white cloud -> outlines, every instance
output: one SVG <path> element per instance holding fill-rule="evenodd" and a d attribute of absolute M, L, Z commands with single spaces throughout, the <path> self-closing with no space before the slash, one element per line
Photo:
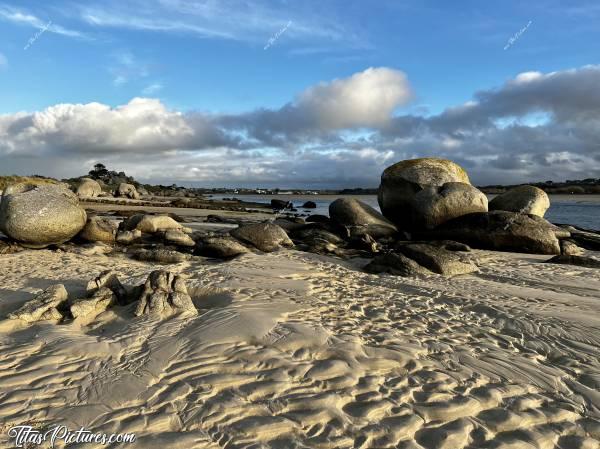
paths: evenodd
<path fill-rule="evenodd" d="M 151 95 L 155 94 L 161 90 L 163 89 L 163 85 L 159 83 L 154 83 L 145 87 L 141 92 L 145 95 Z"/>
<path fill-rule="evenodd" d="M 8 21 L 17 24 L 24 25 L 39 29 L 44 29 L 49 32 L 69 37 L 86 38 L 90 38 L 86 34 L 76 30 L 68 29 L 60 25 L 55 23 L 51 20 L 43 20 L 38 17 L 23 10 L 17 9 L 4 4 L 0 4 L 0 20 Z"/>
<path fill-rule="evenodd" d="M 0 53 L 0 69 L 2 69 L 8 66 L 8 61 L 4 54 Z"/>

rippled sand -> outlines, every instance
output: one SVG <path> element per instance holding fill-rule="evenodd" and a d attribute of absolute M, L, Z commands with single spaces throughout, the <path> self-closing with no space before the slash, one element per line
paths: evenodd
<path fill-rule="evenodd" d="M 127 448 L 449 448 L 599 448 L 600 432 L 600 273 L 590 269 L 539 263 L 547 257 L 477 251 L 481 273 L 450 279 L 435 275 L 420 280 L 367 274 L 358 269 L 365 261 L 343 261 L 289 250 L 263 255 L 251 254 L 223 264 L 200 259 L 168 267 L 185 276 L 200 312 L 197 317 L 176 317 L 161 321 L 133 317 L 130 307 L 116 308 L 88 323 L 46 324 L 19 327 L 4 317 L 40 289 L 61 281 L 73 295 L 83 293 L 86 282 L 106 268 L 116 270 L 124 284 L 141 284 L 154 266 L 117 256 L 89 256 L 43 250 L 0 256 L 0 421 L 4 428 L 29 422 L 37 426 L 58 423 L 108 432 L 134 432 L 139 439 Z M 7 447 L 5 430 L 0 437 L 0 447 Z"/>

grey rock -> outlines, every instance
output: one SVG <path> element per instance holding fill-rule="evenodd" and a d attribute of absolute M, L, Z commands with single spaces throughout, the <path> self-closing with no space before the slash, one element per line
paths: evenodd
<path fill-rule="evenodd" d="M 123 183 L 120 183 L 115 193 L 115 196 L 122 197 L 124 197 L 132 199 L 139 199 L 140 196 L 136 189 L 134 185 L 122 182 Z"/>
<path fill-rule="evenodd" d="M 99 183 L 91 178 L 81 178 L 80 183 L 76 189 L 76 193 L 79 198 L 91 198 L 100 196 L 102 193 L 102 189 Z"/>
<path fill-rule="evenodd" d="M 22 307 L 7 316 L 11 319 L 19 319 L 29 323 L 41 320 L 52 319 L 60 319 L 62 315 L 57 308 L 67 302 L 68 294 L 63 284 L 57 284 L 49 287 L 29 301 L 26 302 Z"/>
<path fill-rule="evenodd" d="M 600 268 L 600 260 L 595 259 L 588 257 L 573 255 L 558 255 L 546 261 L 546 263 L 561 264 L 573 265 L 582 267 L 591 268 Z"/>
<path fill-rule="evenodd" d="M 279 226 L 272 223 L 259 223 L 257 224 L 243 225 L 231 231 L 230 235 L 243 242 L 251 245 L 264 252 L 270 252 L 275 251 L 283 247 L 292 247 L 293 243 L 285 231 Z"/>
<path fill-rule="evenodd" d="M 88 282 L 86 287 L 87 295 L 90 296 L 94 295 L 97 291 L 103 288 L 107 288 L 115 294 L 118 301 L 123 304 L 127 303 L 128 294 L 127 290 L 120 281 L 116 273 L 110 270 L 105 270 L 96 277 Z"/>
<path fill-rule="evenodd" d="M 365 272 L 376 274 L 379 273 L 386 273 L 406 277 L 414 277 L 418 276 L 431 275 L 432 272 L 411 259 L 399 253 L 390 252 L 388 253 L 376 256 L 371 262 L 364 267 Z"/>
<path fill-rule="evenodd" d="M 478 271 L 477 266 L 470 261 L 466 261 L 452 251 L 437 246 L 426 244 L 409 244 L 396 247 L 397 251 L 417 262 L 417 263 L 433 272 L 447 276 L 451 276 L 470 273 Z"/>
<path fill-rule="evenodd" d="M 573 240 L 566 239 L 560 241 L 561 253 L 563 255 L 571 256 L 576 255 L 580 255 L 584 253 L 584 249 L 577 245 Z"/>
<path fill-rule="evenodd" d="M 233 238 L 229 237 L 211 237 L 203 239 L 196 253 L 202 256 L 224 259 L 232 258 L 250 252 L 248 248 Z"/>
<path fill-rule="evenodd" d="M 94 316 L 106 311 L 109 307 L 117 303 L 117 297 L 113 291 L 106 287 L 101 287 L 94 292 L 91 297 L 77 300 L 71 304 L 70 309 L 71 315 L 75 318 Z"/>
<path fill-rule="evenodd" d="M 120 228 L 121 230 L 132 231 L 137 230 L 143 233 L 153 233 L 165 231 L 173 229 L 182 230 L 184 226 L 167 215 L 157 215 L 137 214 L 128 218 L 122 222 Z"/>
<path fill-rule="evenodd" d="M 135 312 L 135 316 L 148 315 L 162 317 L 182 312 L 197 314 L 197 310 L 188 292 L 183 278 L 170 272 L 158 270 L 150 273 L 141 293 Z"/>
<path fill-rule="evenodd" d="M 161 248 L 157 249 L 143 249 L 133 252 L 132 257 L 138 260 L 148 262 L 154 262 L 167 264 L 174 263 L 179 263 L 187 261 L 191 259 L 190 255 L 173 250 Z"/>
<path fill-rule="evenodd" d="M 79 237 L 90 242 L 100 242 L 111 243 L 115 242 L 117 230 L 117 225 L 112 220 L 97 216 L 89 217 L 84 227 L 79 234 Z"/>
<path fill-rule="evenodd" d="M 541 189 L 537 187 L 528 185 L 523 185 L 511 189 L 504 193 L 497 196 L 489 202 L 489 210 L 501 210 L 535 215 L 543 218 L 545 213 L 550 206 L 550 201 L 548 195 Z"/>
<path fill-rule="evenodd" d="M 341 226 L 360 226 L 366 228 L 366 232 L 376 238 L 384 237 L 393 235 L 398 232 L 397 227 L 372 207 L 358 200 L 349 198 L 339 198 L 332 202 L 329 207 L 330 220 Z"/>
<path fill-rule="evenodd" d="M 87 217 L 85 210 L 80 206 L 76 195 L 62 185 L 47 184 L 37 185 L 25 183 L 20 183 L 8 187 L 4 190 L 0 207 L 0 230 L 10 237 L 26 247 L 39 248 L 54 244 L 59 244 L 69 240 L 73 237 L 84 227 Z"/>
<path fill-rule="evenodd" d="M 117 242 L 125 245 L 129 245 L 138 241 L 142 238 L 142 232 L 138 230 L 131 231 L 118 231 L 116 237 Z"/>
<path fill-rule="evenodd" d="M 190 236 L 181 230 L 177 229 L 170 229 L 165 232 L 164 238 L 167 243 L 173 244 L 177 246 L 194 247 L 196 243 Z"/>

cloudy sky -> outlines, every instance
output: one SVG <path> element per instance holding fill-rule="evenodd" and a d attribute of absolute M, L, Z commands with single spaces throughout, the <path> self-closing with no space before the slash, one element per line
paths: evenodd
<path fill-rule="evenodd" d="M 600 4 L 595 0 L 479 1 L 385 0 L 269 1 L 247 0 L 8 0 L 0 0 L 0 174 L 40 174 L 61 177 L 80 176 L 98 161 L 145 181 L 204 186 L 376 187 L 382 170 L 398 160 L 425 156 L 448 157 L 465 166 L 476 185 L 600 177 Z"/>

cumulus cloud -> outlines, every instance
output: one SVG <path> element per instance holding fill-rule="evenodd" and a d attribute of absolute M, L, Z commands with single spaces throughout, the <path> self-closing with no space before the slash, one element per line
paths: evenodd
<path fill-rule="evenodd" d="M 57 105 L 35 113 L 23 112 L 0 116 L 0 166 L 9 171 L 67 176 L 83 174 L 93 162 L 101 161 L 146 180 L 196 183 L 210 185 L 320 186 L 325 187 L 376 186 L 382 170 L 397 160 L 427 156 L 447 157 L 463 165 L 477 184 L 508 183 L 597 177 L 600 166 L 600 66 L 586 66 L 581 68 L 550 73 L 529 72 L 517 75 L 499 87 L 476 92 L 469 101 L 428 117 L 399 113 L 399 108 L 409 102 L 414 95 L 404 73 L 388 68 L 371 68 L 348 77 L 309 87 L 279 109 L 263 109 L 235 115 L 220 115 L 170 110 L 157 99 L 137 98 L 122 106 L 112 107 L 98 103 Z"/>

